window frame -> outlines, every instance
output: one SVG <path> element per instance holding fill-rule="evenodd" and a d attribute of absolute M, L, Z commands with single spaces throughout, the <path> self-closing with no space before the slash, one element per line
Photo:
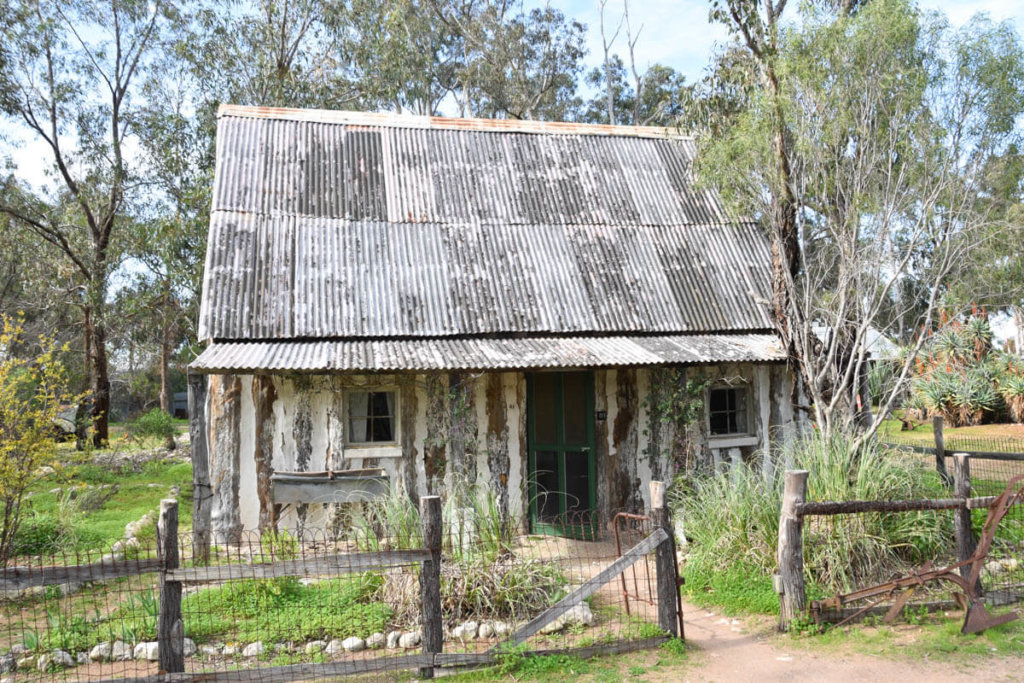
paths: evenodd
<path fill-rule="evenodd" d="M 343 397 L 343 418 L 344 440 L 346 448 L 366 449 L 396 447 L 401 445 L 401 393 L 395 385 L 381 385 L 379 386 L 351 387 L 344 390 Z M 358 393 L 389 393 L 394 395 L 394 419 L 393 439 L 389 441 L 354 441 L 352 437 L 351 420 L 351 395 Z"/>
<path fill-rule="evenodd" d="M 747 382 L 739 385 L 722 383 L 712 385 L 707 389 L 706 400 L 705 422 L 709 441 L 720 441 L 756 437 L 752 409 L 753 386 Z M 713 433 L 711 426 L 711 395 L 713 391 L 742 391 L 744 396 L 745 410 L 745 423 L 743 431 L 720 433 Z"/>

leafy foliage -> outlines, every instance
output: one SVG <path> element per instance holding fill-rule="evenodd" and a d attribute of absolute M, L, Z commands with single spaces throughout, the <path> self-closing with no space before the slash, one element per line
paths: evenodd
<path fill-rule="evenodd" d="M 67 464 L 57 460 L 53 426 L 63 405 L 74 400 L 68 391 L 66 374 L 59 355 L 60 351 L 51 340 L 44 337 L 38 340 L 39 351 L 21 355 L 25 347 L 20 321 L 4 317 L 0 331 L 0 503 L 2 515 L 0 531 L 0 564 L 6 564 L 12 554 L 21 517 L 24 495 L 29 486 L 41 476 L 41 467 L 58 469 Z"/>

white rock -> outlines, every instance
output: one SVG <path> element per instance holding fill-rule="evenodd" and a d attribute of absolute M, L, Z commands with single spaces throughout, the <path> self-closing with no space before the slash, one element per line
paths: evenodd
<path fill-rule="evenodd" d="M 587 603 L 582 602 L 575 605 L 562 616 L 566 624 L 572 625 L 575 624 L 586 626 L 590 626 L 594 624 L 595 619 L 590 607 Z"/>
<path fill-rule="evenodd" d="M 463 641 L 475 638 L 477 634 L 477 630 L 475 622 L 469 622 L 469 623 L 456 626 L 452 631 L 452 637 L 457 640 Z"/>
<path fill-rule="evenodd" d="M 1019 566 L 1018 560 L 1015 558 L 1007 558 L 1000 560 L 1000 563 L 1005 570 L 1009 572 L 1013 572 L 1018 570 Z"/>
<path fill-rule="evenodd" d="M 242 654 L 243 657 L 257 657 L 263 655 L 266 649 L 262 641 L 256 641 L 248 645 L 243 649 Z"/>
<path fill-rule="evenodd" d="M 70 668 L 75 667 L 77 663 L 74 657 L 69 652 L 59 649 L 57 649 L 52 652 L 52 661 L 62 668 Z"/>
<path fill-rule="evenodd" d="M 88 664 L 90 660 L 88 652 L 80 652 L 75 655 L 76 663 L 79 665 L 84 665 Z"/>
<path fill-rule="evenodd" d="M 197 646 L 193 639 L 187 638 L 183 638 L 183 657 L 190 657 L 196 654 L 197 650 Z"/>
<path fill-rule="evenodd" d="M 106 641 L 98 644 L 91 649 L 89 653 L 89 656 L 92 661 L 101 662 L 109 660 L 111 657 L 112 647 L 110 641 Z"/>
<path fill-rule="evenodd" d="M 1003 572 L 1004 568 L 1002 564 L 997 560 L 992 560 L 987 562 L 985 566 L 986 571 L 991 575 L 997 575 Z"/>
<path fill-rule="evenodd" d="M 133 655 L 134 659 L 138 660 L 159 661 L 159 643 L 154 641 L 152 642 L 142 642 L 137 644 L 133 650 Z"/>
<path fill-rule="evenodd" d="M 350 637 L 342 640 L 342 647 L 347 652 L 357 652 L 366 649 L 366 643 L 364 639 L 357 637 Z"/>
<path fill-rule="evenodd" d="M 9 653 L 0 658 L 0 673 L 6 674 L 15 671 L 17 666 L 17 661 L 14 654 Z"/>
<path fill-rule="evenodd" d="M 400 636 L 398 644 L 400 648 L 407 649 L 411 649 L 420 645 L 421 641 L 421 635 L 419 631 L 415 632 L 405 633 Z"/>
<path fill-rule="evenodd" d="M 402 634 L 398 631 L 390 631 L 386 637 L 386 647 L 389 649 L 396 649 L 398 646 L 400 638 Z"/>
<path fill-rule="evenodd" d="M 221 654 L 221 650 L 217 646 L 211 645 L 204 645 L 200 647 L 200 652 L 205 656 L 217 656 Z"/>
<path fill-rule="evenodd" d="M 315 654 L 323 651 L 327 644 L 324 640 L 315 640 L 307 643 L 304 648 L 304 652 L 307 654 Z"/>
<path fill-rule="evenodd" d="M 565 621 L 561 618 L 557 618 L 540 629 L 539 633 L 543 635 L 548 635 L 560 632 L 565 628 Z"/>
<path fill-rule="evenodd" d="M 28 670 L 36 666 L 36 658 L 33 656 L 26 656 L 21 658 L 17 662 L 17 670 Z"/>
<path fill-rule="evenodd" d="M 241 648 L 240 644 L 234 643 L 228 643 L 223 648 L 222 654 L 226 656 L 233 656 L 238 654 L 241 652 Z"/>
<path fill-rule="evenodd" d="M 578 625 L 589 626 L 594 623 L 594 617 L 590 608 L 586 603 L 581 602 L 573 606 L 561 616 L 548 624 L 540 630 L 540 633 L 545 635 L 559 632 L 564 629 L 567 625 Z"/>
<path fill-rule="evenodd" d="M 12 645 L 10 650 L 11 654 L 18 655 L 24 654 L 28 652 L 28 648 L 24 644 L 20 643 L 15 643 L 17 644 Z"/>
<path fill-rule="evenodd" d="M 324 652 L 330 655 L 341 654 L 344 650 L 341 640 L 337 639 L 333 639 L 325 646 Z"/>
<path fill-rule="evenodd" d="M 496 621 L 491 624 L 493 628 L 495 637 L 503 637 L 509 634 L 510 628 L 507 622 L 501 621 Z"/>
<path fill-rule="evenodd" d="M 372 649 L 378 649 L 383 648 L 386 642 L 385 634 L 379 632 L 373 634 L 367 638 L 366 643 L 367 648 Z"/>
<path fill-rule="evenodd" d="M 112 646 L 110 657 L 112 661 L 123 661 L 132 659 L 132 647 L 122 641 L 115 641 Z"/>
<path fill-rule="evenodd" d="M 51 659 L 49 655 L 42 655 L 37 658 L 36 663 L 36 667 L 39 672 L 47 673 L 49 669 Z"/>
<path fill-rule="evenodd" d="M 478 637 L 482 639 L 486 639 L 491 638 L 494 634 L 494 630 L 493 626 L 489 623 L 484 623 L 480 625 L 478 632 Z"/>

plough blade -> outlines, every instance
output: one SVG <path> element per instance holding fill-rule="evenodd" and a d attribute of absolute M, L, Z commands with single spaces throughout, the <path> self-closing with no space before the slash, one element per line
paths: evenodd
<path fill-rule="evenodd" d="M 1006 614 L 995 616 L 991 615 L 983 604 L 978 602 L 973 602 L 966 611 L 965 620 L 961 632 L 965 634 L 979 633 L 987 629 L 1007 623 L 1015 620 L 1019 617 L 1016 611 L 1012 611 Z"/>

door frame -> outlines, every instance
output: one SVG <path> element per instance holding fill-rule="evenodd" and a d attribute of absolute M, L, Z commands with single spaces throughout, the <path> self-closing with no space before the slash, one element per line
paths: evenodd
<path fill-rule="evenodd" d="M 527 448 L 528 452 L 527 475 L 529 498 L 529 520 L 532 533 L 583 538 L 593 537 L 593 523 L 597 518 L 592 515 L 591 520 L 574 525 L 546 522 L 539 520 L 539 497 L 537 488 L 535 455 L 537 450 L 554 451 L 561 464 L 559 468 L 559 485 L 563 492 L 559 499 L 559 514 L 565 515 L 565 475 L 564 458 L 566 451 L 577 451 L 586 449 L 588 461 L 588 499 L 585 510 L 596 511 L 597 497 L 597 476 L 595 442 L 595 396 L 594 391 L 595 379 L 593 370 L 558 370 L 548 372 L 559 374 L 556 396 L 556 431 L 558 444 L 538 444 L 535 439 L 534 392 L 535 388 L 534 377 L 538 372 L 526 372 L 527 392 Z M 562 375 L 576 372 L 585 373 L 585 406 L 586 446 L 564 444 L 564 400 Z"/>

